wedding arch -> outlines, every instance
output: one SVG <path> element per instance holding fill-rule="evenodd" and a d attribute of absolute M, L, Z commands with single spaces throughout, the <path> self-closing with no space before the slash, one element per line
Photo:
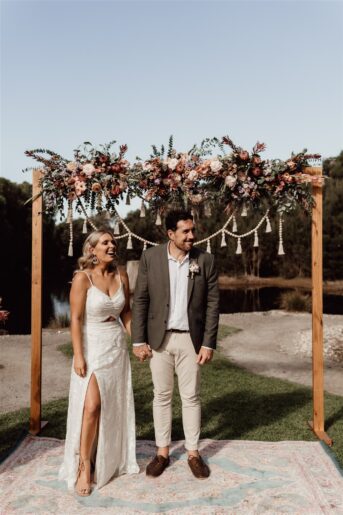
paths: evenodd
<path fill-rule="evenodd" d="M 96 148 L 88 141 L 74 151 L 74 159 L 69 160 L 50 150 L 38 149 L 27 151 L 27 155 L 38 161 L 40 167 L 25 169 L 33 171 L 32 202 L 32 308 L 31 399 L 30 430 L 31 434 L 38 434 L 42 428 L 41 413 L 42 343 L 42 221 L 43 213 L 60 213 L 61 218 L 65 217 L 69 226 L 68 256 L 73 256 L 73 217 L 75 213 L 84 218 L 83 232 L 87 233 L 88 226 L 95 230 L 94 215 L 103 211 L 117 239 L 127 239 L 127 248 L 132 249 L 132 238 L 142 243 L 142 252 L 149 246 L 159 244 L 146 239 L 132 231 L 117 211 L 117 205 L 125 198 L 128 205 L 131 198 L 137 197 L 141 199 L 140 217 L 144 217 L 146 205 L 156 213 L 156 225 L 161 225 L 164 211 L 170 205 L 181 205 L 191 209 L 195 217 L 202 215 L 211 216 L 211 206 L 221 204 L 226 215 L 226 220 L 220 228 L 196 243 L 206 246 L 206 251 L 211 253 L 211 240 L 219 236 L 221 240 L 220 246 L 225 247 L 227 237 L 237 240 L 236 254 L 242 254 L 241 239 L 253 236 L 253 247 L 259 247 L 259 232 L 264 227 L 267 233 L 271 231 L 270 216 L 274 214 L 278 216 L 279 245 L 278 254 L 283 256 L 283 215 L 298 206 L 312 215 L 312 366 L 313 420 L 308 423 L 316 436 L 331 446 L 332 441 L 325 431 L 324 424 L 323 298 L 322 221 L 322 195 L 324 180 L 320 155 L 303 152 L 291 155 L 286 161 L 278 159 L 263 160 L 260 155 L 265 149 L 265 144 L 257 143 L 250 152 L 237 145 L 227 135 L 220 140 L 216 138 L 206 139 L 198 146 L 194 145 L 188 152 L 180 153 L 174 149 L 172 136 L 167 148 L 152 146 L 153 153 L 145 161 L 138 158 L 131 164 L 126 158 L 127 145 L 120 145 L 117 152 L 113 151 L 114 141 Z M 246 216 L 249 209 L 262 213 L 255 227 L 243 233 L 238 232 L 236 215 Z"/>

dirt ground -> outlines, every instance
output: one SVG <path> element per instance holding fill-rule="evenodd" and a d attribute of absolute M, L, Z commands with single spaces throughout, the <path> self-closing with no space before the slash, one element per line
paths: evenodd
<path fill-rule="evenodd" d="M 220 352 L 237 364 L 251 371 L 265 376 L 282 378 L 304 385 L 310 386 L 312 381 L 311 354 L 311 314 L 297 314 L 280 311 L 267 311 L 269 312 L 230 314 L 221 315 L 221 323 L 243 329 L 220 343 Z M 9 335 L 0 337 L 0 413 L 2 413 L 29 406 L 30 400 L 30 335 Z M 70 360 L 57 349 L 59 345 L 70 341 L 69 330 L 43 330 L 42 402 L 67 396 L 69 387 L 70 367 Z M 343 361 L 342 357 L 343 337 L 343 315 L 324 315 L 325 388 L 328 392 L 343 395 Z"/>

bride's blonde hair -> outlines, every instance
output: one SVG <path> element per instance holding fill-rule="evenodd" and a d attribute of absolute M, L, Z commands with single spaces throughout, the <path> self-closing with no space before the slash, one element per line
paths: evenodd
<path fill-rule="evenodd" d="M 109 234 L 115 242 L 114 234 L 109 230 L 105 229 L 100 229 L 94 231 L 89 234 L 85 241 L 83 245 L 82 252 L 82 256 L 78 260 L 78 264 L 79 270 L 90 269 L 94 268 L 93 260 L 94 256 L 91 250 L 93 248 L 96 246 L 100 239 L 104 234 Z M 116 268 L 115 258 L 112 263 L 113 269 L 117 269 Z M 115 252 L 117 248 L 117 244 L 115 244 Z"/>

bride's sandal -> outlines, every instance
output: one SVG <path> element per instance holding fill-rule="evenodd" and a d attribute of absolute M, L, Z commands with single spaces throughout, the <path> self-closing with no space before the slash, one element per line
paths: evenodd
<path fill-rule="evenodd" d="M 91 493 L 91 484 L 86 482 L 86 486 L 82 487 L 78 485 L 80 477 L 82 472 L 85 472 L 86 466 L 85 468 L 85 463 L 90 467 L 90 460 L 88 459 L 84 459 L 80 458 L 75 488 L 75 492 L 80 496 L 89 496 Z"/>

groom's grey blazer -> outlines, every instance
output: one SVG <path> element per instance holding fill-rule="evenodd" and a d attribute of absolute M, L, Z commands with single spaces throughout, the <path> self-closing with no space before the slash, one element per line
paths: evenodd
<path fill-rule="evenodd" d="M 155 350 L 161 346 L 166 332 L 169 312 L 170 290 L 168 255 L 167 243 L 153 247 L 143 253 L 140 262 L 133 303 L 132 336 L 133 343 L 147 343 Z M 195 260 L 199 266 L 199 273 L 188 277 L 188 306 L 187 310 L 190 334 L 196 353 L 198 353 L 202 345 L 215 349 L 217 336 L 219 316 L 219 292 L 217 280 L 217 273 L 213 255 L 204 252 L 194 246 L 190 252 L 190 261 Z"/>

